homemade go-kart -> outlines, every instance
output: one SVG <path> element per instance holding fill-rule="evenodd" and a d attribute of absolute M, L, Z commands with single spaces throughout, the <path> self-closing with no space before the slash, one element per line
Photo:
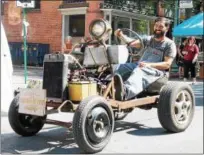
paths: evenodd
<path fill-rule="evenodd" d="M 146 109 L 154 107 L 158 107 L 158 117 L 161 124 L 165 129 L 171 132 L 180 132 L 185 130 L 191 122 L 194 114 L 195 100 L 191 87 L 183 83 L 169 83 L 162 79 L 158 79 L 165 81 L 162 85 L 156 81 L 134 99 L 130 100 L 122 101 L 115 100 L 115 92 L 113 76 L 113 70 L 114 64 L 125 63 L 129 60 L 129 53 L 132 57 L 142 50 L 143 46 L 136 50 L 131 49 L 126 45 L 108 45 L 104 43 L 111 34 L 112 30 L 108 22 L 100 19 L 96 19 L 90 25 L 89 30 L 93 40 L 86 43 L 83 60 L 83 64 L 79 64 L 79 60 L 72 55 L 66 54 L 46 54 L 44 60 L 43 89 L 29 88 L 31 89 L 22 89 L 15 97 L 10 105 L 9 114 L 9 121 L 11 126 L 16 133 L 23 136 L 32 136 L 39 132 L 45 123 L 63 126 L 68 128 L 72 128 L 75 141 L 83 152 L 88 153 L 95 153 L 101 151 L 108 143 L 114 130 L 114 121 L 122 119 L 136 107 Z M 74 112 L 73 122 L 68 123 L 47 119 L 47 115 L 59 112 Z M 123 40 L 139 39 L 142 43 L 141 37 L 134 32 L 130 31 L 125 33 L 131 37 L 123 38 Z"/>

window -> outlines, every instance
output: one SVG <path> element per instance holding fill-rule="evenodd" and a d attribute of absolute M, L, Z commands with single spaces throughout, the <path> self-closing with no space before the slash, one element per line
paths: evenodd
<path fill-rule="evenodd" d="M 42 1 L 38 0 L 35 0 L 35 8 L 33 9 L 40 9 L 40 2 Z"/>
<path fill-rule="evenodd" d="M 69 21 L 70 25 L 69 26 L 69 34 L 73 37 L 77 37 L 84 36 L 85 34 L 85 15 L 71 15 Z"/>
<path fill-rule="evenodd" d="M 169 1 L 165 0 L 165 2 L 163 4 L 164 12 L 164 16 L 167 18 L 173 19 L 174 18 L 175 10 L 175 1 Z"/>
<path fill-rule="evenodd" d="M 33 10 L 40 10 L 40 6 L 41 0 L 35 0 L 35 7 L 33 8 L 29 8 L 25 9 L 28 11 Z"/>
<path fill-rule="evenodd" d="M 133 31 L 137 32 L 139 35 L 148 35 L 148 21 L 144 20 L 140 20 L 134 19 L 132 20 L 133 26 L 132 25 Z"/>

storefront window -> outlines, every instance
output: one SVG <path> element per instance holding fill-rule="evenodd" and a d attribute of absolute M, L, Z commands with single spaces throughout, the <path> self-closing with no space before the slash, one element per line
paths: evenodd
<path fill-rule="evenodd" d="M 147 35 L 148 33 L 148 21 L 144 20 L 139 20 L 133 19 L 132 22 L 133 23 L 132 27 L 133 31 L 137 32 L 139 35 Z"/>
<path fill-rule="evenodd" d="M 113 16 L 112 19 L 112 26 L 113 32 L 117 29 L 120 28 L 118 29 L 126 28 L 130 28 L 130 19 L 128 18 L 121 17 L 117 16 Z M 115 38 L 114 33 L 112 33 L 111 39 L 113 44 L 117 43 L 115 42 Z"/>
<path fill-rule="evenodd" d="M 130 28 L 130 19 L 128 18 L 118 17 L 117 20 L 118 20 L 117 23 L 117 28 Z"/>
<path fill-rule="evenodd" d="M 116 30 L 116 29 L 121 28 L 119 29 L 126 28 L 131 29 L 140 35 L 148 35 L 149 33 L 149 21 L 146 20 L 132 19 L 132 26 L 131 23 L 131 18 L 126 18 L 117 16 L 113 16 L 112 19 L 112 24 L 113 32 Z M 114 32 L 113 34 L 112 32 L 112 36 L 111 39 L 113 44 L 117 43 L 115 41 Z"/>
<path fill-rule="evenodd" d="M 72 15 L 68 18 L 70 18 L 69 21 L 70 25 L 69 26 L 69 34 L 73 37 L 77 37 L 84 36 L 85 32 L 85 15 Z"/>
<path fill-rule="evenodd" d="M 163 15 L 167 18 L 169 18 L 173 19 L 174 18 L 175 6 L 175 1 L 169 1 L 165 0 L 163 3 L 164 13 L 166 15 Z"/>

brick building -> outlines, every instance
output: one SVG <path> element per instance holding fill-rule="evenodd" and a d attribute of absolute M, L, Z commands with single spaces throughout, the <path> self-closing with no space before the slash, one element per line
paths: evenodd
<path fill-rule="evenodd" d="M 77 0 L 49 1 L 44 1 L 40 0 L 35 2 L 36 4 L 34 9 L 27 9 L 27 20 L 30 25 L 28 27 L 28 31 L 27 42 L 32 43 L 42 43 L 50 45 L 50 52 L 60 51 L 65 37 L 68 35 L 72 36 L 75 42 L 79 41 L 83 36 L 87 36 L 89 35 L 88 31 L 89 25 L 92 20 L 96 18 L 102 18 L 106 19 L 111 23 L 114 30 L 118 28 L 126 27 L 136 31 L 140 34 L 151 34 L 153 22 L 156 16 L 166 16 L 173 19 L 173 9 L 175 8 L 169 7 L 163 8 L 161 0 L 145 0 L 115 1 L 103 0 L 99 1 Z M 21 35 L 22 33 L 22 22 L 16 25 L 9 24 L 9 15 L 8 11 L 10 3 L 14 3 L 14 1 L 6 1 L 6 3 L 3 3 L 3 14 L 2 16 L 3 22 L 9 42 L 22 42 L 23 40 Z M 109 40 L 109 43 L 114 43 L 114 39 L 112 35 Z M 172 7 L 172 4 L 167 5 Z"/>

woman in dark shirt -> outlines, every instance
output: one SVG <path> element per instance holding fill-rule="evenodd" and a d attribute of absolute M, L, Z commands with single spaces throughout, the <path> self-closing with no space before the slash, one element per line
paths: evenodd
<path fill-rule="evenodd" d="M 187 41 L 187 39 L 185 39 L 178 49 L 178 52 L 176 58 L 176 63 L 179 68 L 179 78 L 182 78 L 183 66 L 184 61 L 183 63 L 183 57 L 184 55 L 182 53 L 183 50 Z"/>
<path fill-rule="evenodd" d="M 184 62 L 184 80 L 185 82 L 188 78 L 189 69 L 191 73 L 191 77 L 193 81 L 193 84 L 197 83 L 196 82 L 196 63 L 199 52 L 199 48 L 198 47 L 195 43 L 195 39 L 194 37 L 190 37 L 189 39 L 188 37 L 187 43 L 184 47 L 183 52 L 181 52 L 185 55 L 183 56 Z"/>

